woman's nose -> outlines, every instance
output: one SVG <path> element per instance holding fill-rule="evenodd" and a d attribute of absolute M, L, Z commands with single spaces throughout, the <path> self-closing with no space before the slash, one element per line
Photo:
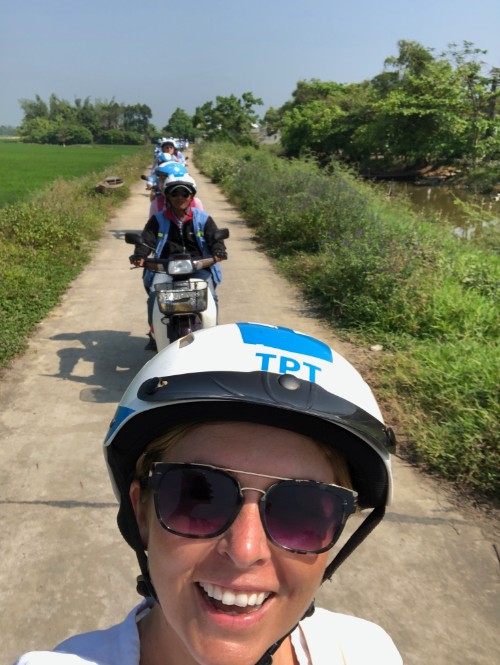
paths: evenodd
<path fill-rule="evenodd" d="M 249 497 L 250 492 L 246 492 L 245 501 L 237 517 L 229 529 L 219 539 L 217 548 L 220 553 L 230 558 L 236 567 L 244 569 L 257 564 L 261 564 L 270 559 L 271 554 L 267 537 L 262 524 L 259 511 L 258 498 Z"/>

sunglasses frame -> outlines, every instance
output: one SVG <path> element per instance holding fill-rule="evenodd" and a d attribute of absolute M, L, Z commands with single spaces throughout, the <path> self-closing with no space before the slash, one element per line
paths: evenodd
<path fill-rule="evenodd" d="M 180 195 L 181 197 L 185 199 L 189 198 L 192 194 L 189 190 L 185 189 L 181 190 L 186 193 L 184 194 L 179 192 L 181 191 L 178 191 L 182 188 L 178 187 L 167 193 L 174 198 Z"/>
<path fill-rule="evenodd" d="M 356 511 L 358 492 L 341 486 L 311 480 L 286 478 L 251 472 L 225 468 L 206 464 L 188 463 L 169 463 L 157 462 L 152 465 L 146 483 L 153 493 L 156 516 L 162 527 L 169 532 L 182 537 L 193 539 L 209 539 L 217 537 L 229 529 L 238 516 L 244 501 L 243 491 L 248 490 L 259 491 L 262 495 L 259 500 L 259 511 L 262 525 L 268 539 L 278 547 L 287 551 L 298 554 L 318 554 L 328 551 L 337 541 L 343 530 L 349 516 Z M 223 527 L 208 535 L 185 534 L 174 529 L 166 524 L 161 515 L 159 503 L 159 492 L 163 476 L 171 469 L 189 469 L 214 471 L 229 478 L 236 490 L 236 503 L 233 511 Z M 283 486 L 283 483 L 295 486 L 313 486 L 341 499 L 340 507 L 342 512 L 340 521 L 329 543 L 321 548 L 311 550 L 297 549 L 278 543 L 269 531 L 266 521 L 265 509 L 268 496 L 279 486 Z M 233 473 L 262 477 L 279 481 L 270 486 L 265 490 L 241 485 Z"/>

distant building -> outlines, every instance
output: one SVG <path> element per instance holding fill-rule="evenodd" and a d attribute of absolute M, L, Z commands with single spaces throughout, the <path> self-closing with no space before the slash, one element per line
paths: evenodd
<path fill-rule="evenodd" d="M 281 138 L 279 132 L 269 135 L 267 134 L 267 130 L 266 126 L 260 126 L 256 124 L 252 124 L 251 134 L 255 139 L 261 143 L 271 144 L 275 144 L 280 142 Z"/>

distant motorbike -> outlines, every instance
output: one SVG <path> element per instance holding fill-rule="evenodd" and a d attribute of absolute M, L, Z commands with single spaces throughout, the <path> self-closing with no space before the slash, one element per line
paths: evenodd
<path fill-rule="evenodd" d="M 165 280 L 154 285 L 156 300 L 153 310 L 153 331 L 158 351 L 195 330 L 211 327 L 217 325 L 217 307 L 207 281 L 198 277 L 189 277 L 201 269 L 209 269 L 215 262 L 214 256 L 193 260 L 189 254 L 176 254 L 166 259 L 148 258 L 144 259 L 144 268 L 165 276 Z M 142 234 L 137 232 L 127 232 L 124 239 L 128 244 L 148 246 L 143 242 Z M 226 240 L 229 236 L 229 229 L 218 229 L 215 235 L 215 240 Z M 131 255 L 130 262 L 134 262 L 136 255 Z"/>

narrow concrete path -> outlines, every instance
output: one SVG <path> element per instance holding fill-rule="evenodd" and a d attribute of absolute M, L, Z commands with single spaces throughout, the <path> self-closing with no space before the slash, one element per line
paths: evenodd
<path fill-rule="evenodd" d="M 50 648 L 69 634 L 107 626 L 121 619 L 138 598 L 135 592 L 136 561 L 116 528 L 116 506 L 103 460 L 102 439 L 122 393 L 129 381 L 151 354 L 143 350 L 146 339 L 145 295 L 138 270 L 129 270 L 130 247 L 123 242 L 123 231 L 143 228 L 149 205 L 143 182 L 136 183 L 132 195 L 112 219 L 90 265 L 71 286 L 62 301 L 39 326 L 25 355 L 15 360 L 1 376 L 0 459 L 0 605 L 0 663 L 10 664 L 19 653 L 36 648 Z M 381 624 L 391 634 L 408 665 L 491 664 L 499 659 L 497 631 L 500 617 L 499 566 L 493 540 L 495 532 L 477 513 L 458 510 L 438 484 L 395 458 L 395 501 L 384 522 L 320 592 L 318 603 L 335 610 L 358 615 Z M 190 166 L 190 171 L 197 180 L 201 199 L 220 227 L 230 227 L 229 261 L 223 265 L 224 281 L 220 288 L 221 322 L 249 320 L 287 326 L 322 338 L 356 364 L 364 351 L 339 342 L 327 328 L 304 312 L 298 292 L 274 272 L 270 263 L 253 242 L 252 233 L 217 188 Z"/>

